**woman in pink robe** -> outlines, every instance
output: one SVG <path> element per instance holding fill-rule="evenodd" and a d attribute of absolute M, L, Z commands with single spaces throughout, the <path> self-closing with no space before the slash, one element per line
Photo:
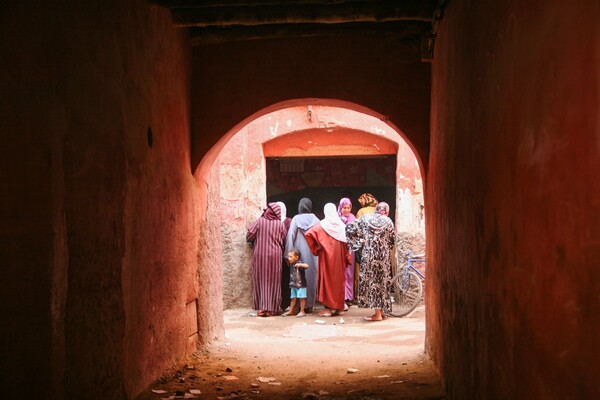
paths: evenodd
<path fill-rule="evenodd" d="M 355 259 L 352 251 L 350 261 L 346 269 L 345 276 L 346 276 L 345 285 L 345 299 L 346 303 L 344 307 L 344 311 L 348 310 L 348 306 L 354 299 L 354 284 L 355 276 L 354 263 Z M 342 198 L 338 205 L 337 211 L 340 218 L 345 225 L 354 221 L 356 218 L 352 212 L 352 201 L 348 198 Z"/>
<path fill-rule="evenodd" d="M 318 315 L 323 317 L 337 315 L 344 309 L 345 285 L 345 274 L 348 262 L 349 254 L 346 242 L 345 225 L 337 214 L 336 206 L 332 203 L 327 203 L 324 208 L 325 218 L 310 228 L 305 235 L 306 240 L 311 252 L 319 258 L 318 277 L 318 300 L 328 309 Z"/>

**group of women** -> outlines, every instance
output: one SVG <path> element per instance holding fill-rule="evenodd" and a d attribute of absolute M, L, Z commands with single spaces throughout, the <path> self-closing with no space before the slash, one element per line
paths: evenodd
<path fill-rule="evenodd" d="M 289 283 L 284 260 L 290 250 L 295 248 L 300 250 L 302 261 L 310 266 L 306 271 L 307 291 L 306 312 L 312 312 L 317 300 L 326 308 L 318 314 L 323 317 L 337 315 L 348 307 L 348 303 L 353 302 L 360 307 L 371 308 L 375 310 L 373 315 L 364 319 L 371 321 L 381 321 L 390 309 L 390 300 L 388 294 L 389 279 L 391 271 L 391 253 L 395 240 L 393 224 L 389 216 L 389 206 L 385 203 L 378 203 L 374 196 L 365 192 L 358 200 L 362 207 L 354 217 L 351 200 L 347 198 L 341 199 L 337 207 L 332 203 L 327 203 L 324 208 L 324 218 L 320 221 L 312 211 L 312 201 L 306 197 L 300 200 L 297 214 L 291 219 L 286 217 L 285 205 L 281 202 L 269 203 L 262 216 L 251 225 L 247 234 L 247 240 L 253 247 L 253 306 L 262 317 L 279 314 L 287 303 L 285 289 Z"/>

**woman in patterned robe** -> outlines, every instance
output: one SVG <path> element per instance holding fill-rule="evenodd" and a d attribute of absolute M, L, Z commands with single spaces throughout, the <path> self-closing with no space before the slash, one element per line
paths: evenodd
<path fill-rule="evenodd" d="M 361 207 L 356 214 L 356 218 L 360 218 L 361 216 L 375 212 L 376 205 L 378 204 L 378 200 L 372 194 L 368 193 L 364 193 L 357 199 Z M 356 294 L 360 291 L 359 287 L 360 283 L 360 257 L 361 259 L 360 250 L 359 252 L 354 253 L 355 257 L 354 270 L 354 285 L 355 303 L 356 301 Z"/>
<path fill-rule="evenodd" d="M 253 248 L 252 276 L 253 280 L 253 308 L 259 310 L 258 316 L 271 316 L 279 313 L 281 304 L 281 276 L 283 252 L 286 234 L 285 224 L 281 220 L 280 206 L 275 203 L 269 203 L 262 216 L 249 227 L 246 238 Z"/>
<path fill-rule="evenodd" d="M 391 312 L 391 304 L 389 294 L 389 280 L 391 276 L 391 254 L 395 241 L 395 233 L 393 223 L 389 217 L 389 206 L 383 201 L 377 205 L 375 213 L 365 215 L 346 226 L 347 243 L 351 251 L 361 250 L 361 272 L 358 299 L 359 307 L 374 309 L 374 315 L 364 318 L 368 321 L 381 321 L 386 313 Z"/>

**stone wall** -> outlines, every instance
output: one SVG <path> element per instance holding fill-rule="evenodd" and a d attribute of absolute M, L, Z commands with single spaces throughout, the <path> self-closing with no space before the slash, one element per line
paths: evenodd
<path fill-rule="evenodd" d="M 222 219 L 221 221 L 222 208 L 219 200 L 220 186 L 220 172 L 218 168 L 212 167 L 209 173 L 209 184 L 205 186 L 207 191 L 201 191 L 202 203 L 207 202 L 199 226 L 200 233 L 197 264 L 197 280 L 199 284 L 199 293 L 198 300 L 199 308 L 198 312 L 200 336 L 200 342 L 202 346 L 207 346 L 212 343 L 224 339 L 223 311 L 223 246 L 221 238 Z"/>

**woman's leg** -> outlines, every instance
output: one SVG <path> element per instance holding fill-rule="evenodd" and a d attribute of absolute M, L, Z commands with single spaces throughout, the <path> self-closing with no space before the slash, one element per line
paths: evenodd
<path fill-rule="evenodd" d="M 372 316 L 364 317 L 365 320 L 370 321 L 382 321 L 383 319 L 383 313 L 382 309 L 374 309 L 374 313 Z"/>

